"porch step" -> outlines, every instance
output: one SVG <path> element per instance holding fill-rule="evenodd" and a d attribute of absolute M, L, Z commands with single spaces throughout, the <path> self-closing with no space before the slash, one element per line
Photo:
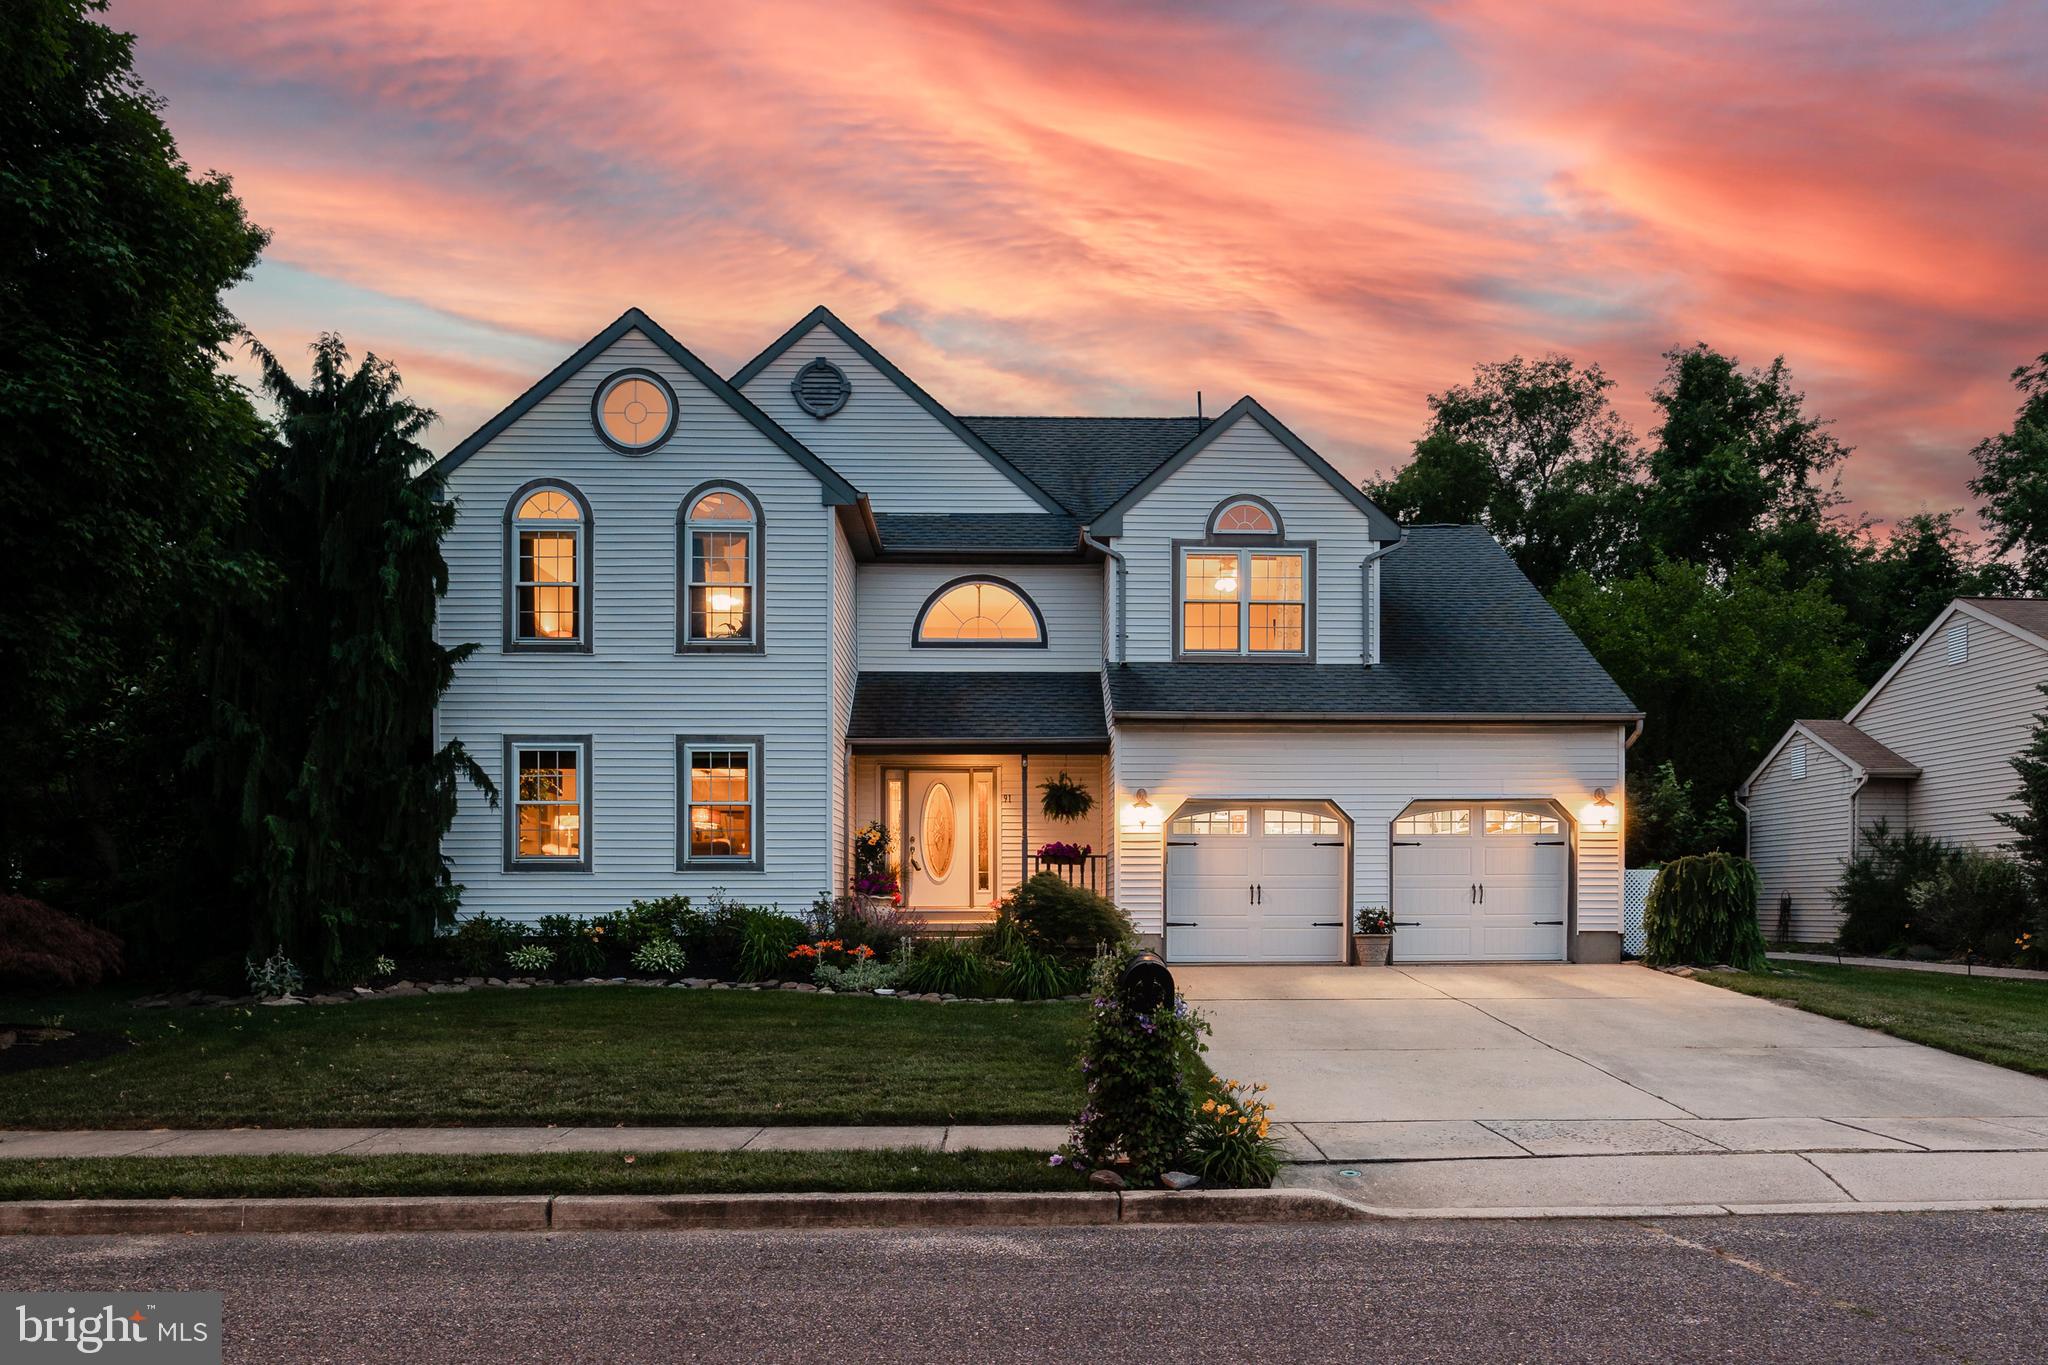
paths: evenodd
<path fill-rule="evenodd" d="M 920 935 L 934 937 L 952 937 L 972 935 L 986 929 L 995 919 L 995 912 L 987 910 L 968 909 L 964 910 L 914 910 L 907 912 L 907 917 L 913 920 Z"/>

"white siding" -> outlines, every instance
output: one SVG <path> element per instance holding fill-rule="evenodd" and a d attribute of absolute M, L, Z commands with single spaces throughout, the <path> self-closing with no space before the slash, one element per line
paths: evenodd
<path fill-rule="evenodd" d="M 1116 727 L 1113 743 L 1117 827 L 1116 894 L 1143 934 L 1164 930 L 1163 831 L 1126 828 L 1120 816 L 1142 787 L 1164 817 L 1186 800 L 1213 798 L 1333 800 L 1354 823 L 1353 905 L 1390 904 L 1390 822 L 1412 800 L 1493 798 L 1554 799 L 1577 821 L 1599 787 L 1625 805 L 1621 726 L 1411 726 L 1258 727 L 1126 724 Z M 1621 932 L 1622 861 L 1619 831 L 1579 830 L 1575 855 L 1575 923 L 1577 932 Z"/>
<path fill-rule="evenodd" d="M 437 632 L 445 642 L 477 641 L 481 649 L 461 666 L 438 714 L 439 733 L 460 739 L 506 792 L 501 739 L 507 734 L 592 736 L 591 872 L 505 872 L 502 812 L 465 788 L 444 848 L 464 889 L 463 912 L 526 918 L 557 911 L 592 913 L 621 907 L 630 899 L 679 892 L 702 896 L 721 886 L 737 899 L 801 907 L 831 884 L 833 839 L 824 792 L 833 784 L 829 646 L 833 521 L 810 474 L 637 332 L 621 340 L 450 474 L 459 515 L 445 546 L 452 576 Z M 516 487 L 547 476 L 571 482 L 590 502 L 594 521 L 593 653 L 570 655 L 505 654 L 501 648 L 505 508 Z M 724 656 L 676 654 L 677 510 L 691 488 L 713 478 L 738 481 L 759 500 L 765 519 L 765 654 Z M 764 871 L 676 872 L 676 736 L 685 734 L 759 735 L 764 738 Z M 625 457 L 602 443 L 591 428 L 590 401 L 601 378 L 626 365 L 656 370 L 678 394 L 679 420 L 672 440 L 646 457 Z"/>
<path fill-rule="evenodd" d="M 1375 547 L 1366 515 L 1251 419 L 1243 417 L 1124 514 L 1122 535 L 1115 543 L 1128 562 L 1129 660 L 1136 662 L 1172 660 L 1174 648 L 1174 540 L 1202 541 L 1211 511 L 1232 494 L 1254 494 L 1272 503 L 1281 516 L 1288 544 L 1315 543 L 1316 662 L 1323 664 L 1364 664 L 1361 563 Z"/>
<path fill-rule="evenodd" d="M 1749 818 L 1748 854 L 1757 869 L 1759 881 L 1758 917 L 1766 937 L 1778 936 L 1780 898 L 1788 894 L 1793 898 L 1792 936 L 1795 941 L 1822 942 L 1833 940 L 1841 920 L 1831 901 L 1844 861 L 1850 854 L 1851 791 L 1855 780 L 1850 769 L 1820 744 L 1799 736 L 1784 746 L 1752 784 L 1748 798 Z M 1796 776 L 1791 757 L 1794 746 L 1805 745 L 1805 776 Z"/>
<path fill-rule="evenodd" d="M 820 323 L 745 385 L 744 394 L 864 494 L 878 512 L 927 513 L 986 512 L 1041 512 L 1046 510 L 1005 473 L 964 442 L 908 394 Z M 844 407 L 827 418 L 819 419 L 797 406 L 788 385 L 801 368 L 820 355 L 839 367 L 851 382 L 851 395 Z"/>
<path fill-rule="evenodd" d="M 861 752 L 854 755 L 854 819 L 856 828 L 882 819 L 881 774 L 885 768 L 992 768 L 996 770 L 999 857 L 998 894 L 1005 894 L 1022 880 L 1026 852 L 1053 841 L 1073 842 L 1093 847 L 1099 853 L 1111 852 L 1108 830 L 1111 813 L 1105 755 L 1032 753 L 1029 757 L 1029 788 L 1025 784 L 1024 761 L 1019 754 L 883 755 Z M 1037 785 L 1063 770 L 1097 796 L 1096 805 L 1087 817 L 1073 822 L 1054 822 L 1043 816 Z"/>
<path fill-rule="evenodd" d="M 1882 687 L 1849 716 L 1859 728 L 1922 769 L 1909 799 L 1909 819 L 1914 830 L 1954 842 L 1989 848 L 2008 842 L 2011 832 L 1994 818 L 1997 812 L 2012 812 L 2017 779 L 2008 761 L 2027 744 L 2034 715 L 2048 705 L 2036 688 L 2048 679 L 2048 652 L 1984 620 L 1969 618 L 1967 658 L 1949 663 L 1947 627 L 1929 634 Z"/>
<path fill-rule="evenodd" d="M 871 671 L 1064 671 L 1093 670 L 1101 666 L 1101 567 L 1093 564 L 862 564 L 858 576 L 860 608 L 859 667 Z M 955 578 L 984 574 L 1002 578 L 1022 589 L 1038 607 L 1046 622 L 1046 649 L 993 648 L 913 648 L 911 643 L 916 617 L 937 587 Z"/>
<path fill-rule="evenodd" d="M 850 885 L 850 838 L 848 790 L 851 777 L 846 742 L 858 676 L 858 605 L 856 563 L 850 544 L 835 519 L 832 546 L 831 675 L 831 885 L 835 894 Z"/>

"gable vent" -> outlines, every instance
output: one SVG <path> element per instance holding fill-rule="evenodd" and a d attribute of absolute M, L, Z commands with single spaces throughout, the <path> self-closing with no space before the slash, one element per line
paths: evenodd
<path fill-rule="evenodd" d="M 1968 656 L 1968 622 L 1959 621 L 1949 626 L 1945 634 L 1946 662 L 1950 664 L 1958 664 L 1966 661 Z"/>
<path fill-rule="evenodd" d="M 1796 741 L 1786 749 L 1786 766 L 1789 777 L 1803 779 L 1807 774 L 1807 747 L 1804 741 Z"/>
<path fill-rule="evenodd" d="M 840 368 L 825 358 L 819 357 L 812 360 L 800 370 L 790 384 L 790 390 L 797 403 L 804 411 L 821 420 L 840 410 L 847 403 L 851 390 L 850 381 Z"/>

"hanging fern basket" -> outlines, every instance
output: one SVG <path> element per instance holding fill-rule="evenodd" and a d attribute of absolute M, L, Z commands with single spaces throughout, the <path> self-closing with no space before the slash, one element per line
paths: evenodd
<path fill-rule="evenodd" d="M 1092 810 L 1095 798 L 1084 786 L 1074 781 L 1064 769 L 1056 777 L 1047 779 L 1040 786 L 1043 813 L 1049 819 L 1057 821 L 1071 821 L 1083 818 Z"/>

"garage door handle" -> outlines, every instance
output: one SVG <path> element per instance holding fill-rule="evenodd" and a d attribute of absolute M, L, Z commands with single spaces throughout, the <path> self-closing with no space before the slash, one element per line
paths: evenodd
<path fill-rule="evenodd" d="M 1198 841 L 1190 840 L 1170 840 L 1166 842 L 1168 847 L 1188 847 L 1197 846 Z"/>
<path fill-rule="evenodd" d="M 1532 925 L 1545 926 L 1562 926 L 1566 921 L 1561 920 L 1547 920 L 1531 921 Z"/>
<path fill-rule="evenodd" d="M 1187 921 L 1165 921 L 1166 927 L 1198 927 L 1199 922 Z"/>
<path fill-rule="evenodd" d="M 1341 927 L 1343 922 L 1339 921 L 1331 921 L 1327 922 L 1311 922 L 1311 927 Z"/>
<path fill-rule="evenodd" d="M 1562 840 L 1553 840 L 1549 841 L 1541 840 L 1537 840 L 1534 846 L 1557 846 L 1561 847 L 1566 846 L 1566 841 Z"/>
<path fill-rule="evenodd" d="M 1317 841 L 1311 846 L 1318 847 L 1343 847 L 1343 841 Z"/>
<path fill-rule="evenodd" d="M 1418 841 L 1405 841 L 1395 840 L 1391 845 L 1395 847 L 1410 846 L 1420 847 L 1422 842 Z"/>
<path fill-rule="evenodd" d="M 1395 927 L 1418 927 L 1421 922 L 1411 921 L 1391 921 Z"/>

